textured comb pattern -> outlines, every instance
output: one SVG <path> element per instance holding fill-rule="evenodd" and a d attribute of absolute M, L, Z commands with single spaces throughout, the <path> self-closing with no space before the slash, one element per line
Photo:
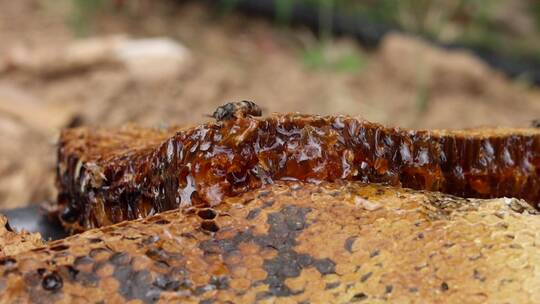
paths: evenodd
<path fill-rule="evenodd" d="M 341 182 L 330 184 L 280 183 L 232 198 L 214 208 L 175 210 L 144 219 L 92 230 L 52 243 L 47 246 L 0 260 L 0 303 L 69 303 L 92 302 L 123 303 L 130 300 L 140 303 L 167 302 L 198 303 L 347 303 L 355 301 L 405 303 L 421 300 L 427 303 L 534 303 L 540 295 L 540 252 L 537 247 L 540 242 L 540 219 L 532 208 L 522 201 L 513 199 L 467 200 L 436 193 L 424 193 L 404 189 Z"/>
<path fill-rule="evenodd" d="M 315 183 L 323 181 L 348 180 L 384 183 L 418 189 L 443 192 L 466 197 L 488 198 L 504 196 L 522 198 L 532 203 L 540 201 L 540 131 L 534 129 L 446 131 L 409 131 L 389 128 L 348 117 L 327 117 L 292 115 L 277 115 L 264 119 L 247 117 L 224 122 L 206 124 L 174 133 L 143 130 L 115 132 L 80 129 L 65 131 L 60 141 L 58 170 L 59 202 L 64 223 L 75 230 L 96 227 L 138 218 L 183 206 L 215 206 L 226 197 L 235 196 L 279 180 L 297 180 Z"/>

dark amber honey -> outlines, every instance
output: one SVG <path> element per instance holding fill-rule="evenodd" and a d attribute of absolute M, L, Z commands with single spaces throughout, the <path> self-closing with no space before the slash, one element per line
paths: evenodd
<path fill-rule="evenodd" d="M 423 190 L 438 191 L 465 197 L 487 198 L 504 196 L 522 198 L 532 203 L 540 201 L 538 170 L 540 166 L 540 132 L 531 129 L 511 130 L 432 131 L 412 131 L 390 128 L 348 117 L 326 117 L 286 114 L 261 119 L 249 117 L 207 124 L 169 134 L 147 131 L 117 138 L 107 133 L 113 144 L 96 144 L 101 139 L 99 133 L 77 130 L 64 132 L 59 151 L 58 185 L 60 190 L 59 202 L 65 224 L 76 229 L 84 229 L 142 217 L 162 211 L 190 205 L 217 205 L 226 197 L 235 196 L 278 180 L 298 180 L 314 183 L 339 180 L 356 180 L 364 182 L 389 184 Z M 136 144 L 142 140 L 151 142 L 141 146 Z M 70 143 L 76 138 L 77 144 Z"/>

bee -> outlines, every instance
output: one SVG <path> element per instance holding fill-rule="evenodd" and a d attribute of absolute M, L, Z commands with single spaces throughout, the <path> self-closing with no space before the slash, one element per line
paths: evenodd
<path fill-rule="evenodd" d="M 531 125 L 532 128 L 540 128 L 540 119 L 535 119 L 533 120 L 532 120 L 530 125 Z"/>
<path fill-rule="evenodd" d="M 211 116 L 218 121 L 225 121 L 237 118 L 244 118 L 248 116 L 256 116 L 258 117 L 262 115 L 262 109 L 252 101 L 247 101 L 243 100 L 245 101 L 231 102 L 223 105 L 217 108 Z"/>

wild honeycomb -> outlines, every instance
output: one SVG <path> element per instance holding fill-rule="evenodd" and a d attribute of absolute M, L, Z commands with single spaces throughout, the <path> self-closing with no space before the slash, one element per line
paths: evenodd
<path fill-rule="evenodd" d="M 43 247 L 0 259 L 0 303 L 78 303 L 82 302 L 135 303 L 170 302 L 195 303 L 345 303 L 364 301 L 368 303 L 535 303 L 540 296 L 540 252 L 537 247 L 540 242 L 540 220 L 535 209 L 523 201 L 515 199 L 463 199 L 438 193 L 417 191 L 371 184 L 338 181 L 334 183 L 323 182 L 318 185 L 298 182 L 278 182 L 225 200 L 214 208 L 188 208 L 165 212 L 155 216 L 92 230 L 61 240 L 52 242 Z"/>
<path fill-rule="evenodd" d="M 15 232 L 10 226 L 6 217 L 0 214 L 0 258 L 7 256 L 14 255 L 31 249 L 36 247 L 43 246 L 44 243 L 39 233 L 30 233 L 26 231 L 19 232 Z"/>
<path fill-rule="evenodd" d="M 422 190 L 439 191 L 464 197 L 490 198 L 507 196 L 525 199 L 534 205 L 540 201 L 540 129 L 486 129 L 459 131 L 413 131 L 390 128 L 345 116 L 314 116 L 294 114 L 276 114 L 266 118 L 242 117 L 224 121 L 213 122 L 190 128 L 164 131 L 130 128 L 119 131 L 76 129 L 63 131 L 58 152 L 57 183 L 59 190 L 58 207 L 63 223 L 69 228 L 77 231 L 144 217 L 167 210 L 190 206 L 214 206 L 222 202 L 224 198 L 238 195 L 277 181 L 302 181 L 314 183 L 347 180 L 382 183 Z"/>

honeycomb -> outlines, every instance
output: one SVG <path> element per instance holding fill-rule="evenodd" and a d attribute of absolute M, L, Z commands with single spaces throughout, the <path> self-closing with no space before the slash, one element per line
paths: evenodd
<path fill-rule="evenodd" d="M 524 201 L 516 199 L 466 199 L 435 192 L 418 191 L 375 184 L 345 181 L 313 183 L 278 181 L 253 191 L 226 198 L 218 205 L 210 207 L 189 207 L 165 212 L 145 218 L 90 230 L 37 248 L 0 259 L 0 303 L 83 303 L 87 302 L 128 303 L 178 302 L 189 303 L 346 303 L 363 301 L 367 303 L 535 303 L 540 296 L 540 252 L 537 247 L 540 242 L 540 220 L 535 209 Z"/>

